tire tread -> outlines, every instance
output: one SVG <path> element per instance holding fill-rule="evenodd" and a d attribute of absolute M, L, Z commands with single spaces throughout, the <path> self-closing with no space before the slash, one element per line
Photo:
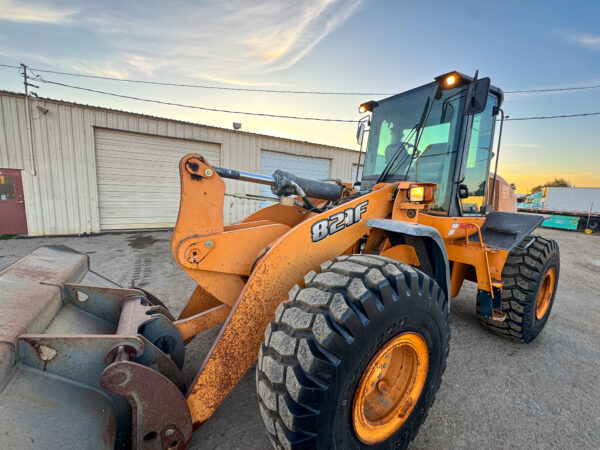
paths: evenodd
<path fill-rule="evenodd" d="M 397 292 L 403 290 L 408 297 L 413 292 L 425 293 L 425 298 L 439 305 L 442 300 L 441 314 L 447 329 L 445 333 L 446 343 L 442 360 L 441 375 L 445 370 L 450 338 L 448 302 L 439 286 L 423 273 L 409 266 L 391 259 L 378 256 L 353 255 L 340 257 L 322 264 L 317 272 L 312 271 L 304 277 L 305 287 L 295 286 L 289 292 L 289 301 L 278 305 L 276 319 L 265 330 L 265 341 L 259 351 L 256 377 L 259 405 L 268 435 L 275 448 L 314 448 L 316 444 L 316 422 L 319 417 L 319 397 L 327 388 L 334 369 L 340 360 L 333 350 L 341 345 L 351 345 L 356 334 L 369 323 L 374 314 L 380 313 L 388 303 L 400 301 Z M 414 426 L 406 434 L 403 440 L 407 445 L 416 435 L 441 383 L 440 376 L 425 403 Z"/>
<path fill-rule="evenodd" d="M 537 291 L 537 286 L 543 274 L 542 272 L 546 263 L 553 253 L 558 253 L 558 245 L 555 241 L 536 236 L 531 236 L 534 240 L 532 244 L 525 249 L 517 247 L 510 252 L 502 272 L 503 289 L 502 294 L 502 311 L 507 314 L 507 318 L 502 322 L 492 320 L 483 316 L 480 312 L 480 306 L 478 301 L 476 308 L 478 320 L 486 329 L 500 336 L 507 337 L 520 342 L 529 342 L 537 336 L 528 332 L 525 326 L 526 321 L 535 311 L 535 295 Z"/>

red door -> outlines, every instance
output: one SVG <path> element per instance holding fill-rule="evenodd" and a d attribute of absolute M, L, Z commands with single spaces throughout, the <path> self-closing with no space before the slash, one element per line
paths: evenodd
<path fill-rule="evenodd" d="M 11 169 L 0 169 L 0 235 L 5 234 L 27 234 L 28 232 L 25 211 L 24 199 L 21 175 L 21 170 Z"/>

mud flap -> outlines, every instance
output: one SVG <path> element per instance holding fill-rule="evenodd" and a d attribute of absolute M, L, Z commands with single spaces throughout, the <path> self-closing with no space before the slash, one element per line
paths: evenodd
<path fill-rule="evenodd" d="M 480 307 L 480 313 L 485 317 L 491 319 L 498 317 L 502 317 L 505 315 L 502 311 L 501 300 L 502 300 L 501 291 L 498 287 L 494 286 L 492 287 L 493 294 L 487 291 L 483 290 L 478 290 L 478 299 Z"/>

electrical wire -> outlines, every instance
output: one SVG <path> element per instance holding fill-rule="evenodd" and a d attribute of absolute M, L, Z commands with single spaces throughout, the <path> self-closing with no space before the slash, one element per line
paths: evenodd
<path fill-rule="evenodd" d="M 535 120 L 554 119 L 563 118 L 582 117 L 587 116 L 591 116 L 600 115 L 600 112 L 594 112 L 590 113 L 582 113 L 568 114 L 548 116 L 541 116 L 523 117 L 511 118 L 507 117 L 504 121 L 514 121 Z"/>
<path fill-rule="evenodd" d="M 150 99 L 119 94 L 66 84 L 44 79 L 39 75 L 33 79 L 44 83 L 106 95 L 151 103 L 215 112 L 275 118 L 313 121 L 351 123 L 358 122 L 353 119 L 347 119 L 325 118 L 285 115 L 281 115 L 266 113 L 260 113 L 213 108 L 169 102 L 154 99 Z M 585 113 L 568 114 L 548 116 L 541 116 L 506 118 L 505 121 L 514 121 L 537 120 L 565 118 L 591 116 L 600 115 L 600 111 L 599 112 Z"/>
<path fill-rule="evenodd" d="M 210 85 L 194 84 L 187 84 L 130 79 L 93 75 L 79 74 L 49 70 L 32 68 L 31 70 L 38 72 L 87 78 L 114 81 L 121 82 L 165 86 L 191 88 L 211 89 L 216 90 L 238 91 L 268 93 L 289 94 L 329 95 L 370 96 L 387 96 L 395 94 L 372 92 L 368 93 L 360 92 L 339 92 L 317 91 L 289 90 L 266 89 L 256 88 L 244 88 L 226 87 Z"/>
<path fill-rule="evenodd" d="M 34 79 L 44 83 L 111 96 L 151 103 L 215 112 L 244 115 L 275 118 L 327 122 L 350 123 L 356 122 L 356 120 L 350 119 L 342 119 L 281 115 L 265 113 L 260 113 L 213 108 L 169 102 L 153 99 L 142 98 L 109 92 L 88 88 L 66 84 L 44 79 L 38 74 Z M 507 116 L 506 121 L 515 121 L 538 120 L 595 116 L 600 115 L 600 111 L 590 113 L 581 113 L 544 116 L 518 117 L 512 118 Z M 0 64 L 0 67 L 19 69 L 22 67 L 4 64 Z M 564 88 L 561 90 L 570 89 L 584 89 L 582 88 Z M 41 71 L 38 69 L 29 69 L 33 71 Z M 521 92 L 529 92 L 527 91 L 518 91 Z"/>
<path fill-rule="evenodd" d="M 96 75 L 81 74 L 43 69 L 29 68 L 37 72 L 77 77 L 112 81 L 174 87 L 195 88 L 219 90 L 268 93 L 289 94 L 326 95 L 370 96 L 388 96 L 397 94 L 398 93 L 366 92 L 340 92 L 318 91 L 294 90 L 261 89 L 259 88 L 241 88 L 196 84 L 187 84 L 133 79 L 129 79 Z M 599 89 L 600 85 L 589 85 L 587 86 L 576 86 L 560 88 L 551 88 L 520 90 L 504 91 L 504 94 L 546 93 L 551 92 L 559 92 L 583 90 Z M 0 64 L 0 67 L 14 68 L 19 69 L 19 66 Z"/>
<path fill-rule="evenodd" d="M 109 92 L 88 88 L 66 84 L 48 80 L 38 76 L 34 80 L 44 83 L 80 90 L 116 97 L 145 102 L 158 104 L 206 111 L 217 112 L 241 115 L 267 117 L 283 119 L 288 119 L 312 121 L 349 123 L 356 123 L 355 119 L 340 119 L 298 116 L 286 115 L 280 115 L 267 113 L 263 113 L 231 110 L 198 106 L 164 101 L 131 96 Z"/>
<path fill-rule="evenodd" d="M 532 93 L 555 92 L 570 91 L 583 90 L 596 89 L 600 88 L 600 85 L 592 85 L 588 86 L 577 86 L 561 88 L 536 89 L 526 90 L 521 90 L 505 91 L 504 94 L 511 94 Z"/>

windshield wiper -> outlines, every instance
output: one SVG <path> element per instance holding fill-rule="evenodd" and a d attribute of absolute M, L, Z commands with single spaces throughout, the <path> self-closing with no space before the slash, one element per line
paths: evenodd
<path fill-rule="evenodd" d="M 432 106 L 431 98 L 428 97 L 422 113 L 420 121 L 411 129 L 406 139 L 398 148 L 390 160 L 386 165 L 377 180 L 376 184 L 380 183 L 386 180 L 402 151 L 407 145 L 415 132 L 419 133 L 428 117 L 431 110 L 430 103 Z M 406 153 L 404 157 L 396 167 L 401 167 L 409 156 L 414 156 L 417 152 L 418 142 L 418 138 L 419 140 L 421 135 L 417 134 L 413 148 L 413 155 Z M 405 179 L 408 174 L 408 172 L 406 172 Z"/>
<path fill-rule="evenodd" d="M 421 125 L 419 128 L 415 141 L 415 145 L 413 153 L 404 176 L 404 180 L 408 179 L 409 172 L 412 166 L 412 163 L 419 157 L 420 153 L 418 147 L 421 138 L 423 134 L 424 126 L 427 122 L 429 116 L 434 102 L 431 103 L 431 107 L 428 108 L 429 104 L 429 97 L 428 101 L 425 106 L 421 119 Z"/>
<path fill-rule="evenodd" d="M 408 144 L 408 142 L 413 136 L 418 127 L 417 123 L 410 131 L 407 137 L 407 141 L 402 141 L 394 153 L 392 157 L 386 165 L 382 171 L 376 182 L 376 184 L 383 182 L 388 176 L 401 153 L 405 149 Z M 399 167 L 403 164 L 407 156 L 411 156 L 407 153 L 406 153 L 403 158 L 400 162 Z"/>

